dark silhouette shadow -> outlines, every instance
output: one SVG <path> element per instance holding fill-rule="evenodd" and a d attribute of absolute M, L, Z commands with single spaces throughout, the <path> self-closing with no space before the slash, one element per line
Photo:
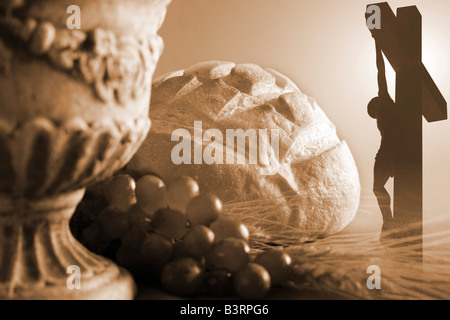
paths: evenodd
<path fill-rule="evenodd" d="M 368 104 L 368 111 L 370 116 L 377 119 L 377 123 L 382 137 L 380 149 L 375 160 L 374 173 L 374 192 L 377 198 L 383 217 L 384 223 L 381 237 L 382 241 L 393 237 L 397 239 L 401 237 L 410 239 L 414 244 L 415 249 L 421 248 L 423 231 L 422 222 L 423 217 L 422 188 L 422 116 L 429 122 L 447 119 L 447 103 L 422 63 L 422 17 L 416 6 L 397 8 L 397 16 L 393 12 L 387 2 L 374 4 L 380 9 L 380 29 L 370 29 L 376 43 L 379 95 Z M 394 104 L 387 91 L 382 51 L 396 72 L 396 100 Z M 393 214 L 391 210 L 390 197 L 384 186 L 388 179 L 394 176 L 394 191 Z M 366 14 L 366 19 L 371 15 Z"/>
<path fill-rule="evenodd" d="M 389 94 L 386 80 L 384 58 L 377 42 L 376 43 L 376 57 L 378 73 L 378 86 L 379 90 L 378 95 L 369 102 L 367 109 L 369 115 L 373 118 L 377 120 L 377 126 L 381 135 L 381 142 L 379 150 L 375 158 L 373 191 L 377 199 L 383 218 L 383 229 L 388 228 L 393 222 L 393 217 L 391 207 L 391 198 L 385 186 L 390 177 L 394 177 L 395 156 L 395 140 L 396 106 Z"/>

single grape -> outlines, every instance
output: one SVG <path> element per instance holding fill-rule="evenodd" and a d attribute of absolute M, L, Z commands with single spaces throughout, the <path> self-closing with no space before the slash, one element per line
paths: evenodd
<path fill-rule="evenodd" d="M 268 272 L 265 268 L 260 265 L 253 263 L 249 263 L 247 266 L 235 273 L 234 278 L 234 287 L 236 292 L 241 298 L 246 299 L 261 299 L 265 297 L 269 291 L 271 286 L 271 281 L 270 276 Z"/>
<path fill-rule="evenodd" d="M 136 202 L 136 197 L 135 193 L 136 187 L 136 183 L 134 179 L 130 176 L 126 174 L 121 174 L 114 176 L 111 180 L 107 182 L 104 188 L 104 193 L 107 200 L 110 205 L 118 208 L 122 211 L 127 211 L 130 206 Z"/>
<path fill-rule="evenodd" d="M 167 189 L 163 181 L 159 178 L 155 176 L 151 175 L 145 175 L 138 180 L 136 184 L 136 197 L 138 203 L 142 208 L 150 217 L 159 209 L 168 207 L 168 196 Z"/>
<path fill-rule="evenodd" d="M 150 233 L 143 242 L 140 247 L 140 251 L 143 261 L 146 265 L 158 267 L 162 267 L 171 259 L 173 250 L 173 246 L 171 242 L 165 238 L 159 235 L 154 233 Z"/>
<path fill-rule="evenodd" d="M 191 199 L 199 195 L 199 188 L 198 184 L 196 180 L 190 177 L 182 176 L 169 185 L 168 189 L 169 205 L 170 208 L 184 213 L 186 212 L 186 208 Z"/>
<path fill-rule="evenodd" d="M 215 242 L 217 243 L 227 238 L 238 238 L 247 241 L 249 240 L 249 232 L 246 226 L 240 222 L 237 221 L 230 218 L 224 217 L 220 217 L 218 220 L 211 224 L 210 228 L 214 232 L 215 236 Z"/>
<path fill-rule="evenodd" d="M 221 200 L 217 196 L 210 194 L 200 195 L 193 198 L 188 204 L 186 210 L 186 215 L 191 223 L 191 224 L 196 225 L 209 225 L 218 219 L 223 209 Z"/>
<path fill-rule="evenodd" d="M 163 269 L 161 275 L 161 284 L 165 289 L 174 294 L 182 296 L 189 296 L 198 293 L 203 283 L 205 274 L 203 269 L 199 265 L 197 261 L 191 258 L 183 258 L 185 259 L 176 260 L 168 263 Z"/>
<path fill-rule="evenodd" d="M 172 239 L 181 239 L 186 233 L 188 229 L 188 221 L 186 216 L 181 212 L 170 209 L 160 209 L 155 213 L 151 223 L 152 229 L 157 233 L 165 236 Z"/>
<path fill-rule="evenodd" d="M 206 257 L 206 265 L 208 270 L 215 269 L 224 269 L 230 272 L 234 272 L 242 268 L 249 263 L 249 256 L 250 248 L 248 244 L 244 240 L 235 238 L 227 238 L 215 246 L 212 251 L 209 252 Z"/>
<path fill-rule="evenodd" d="M 119 209 L 113 206 L 106 208 L 101 212 L 97 218 L 97 221 L 101 229 L 104 233 L 110 239 L 116 239 L 120 238 L 125 231 L 129 228 L 129 222 L 126 214 Z"/>
<path fill-rule="evenodd" d="M 226 270 L 220 269 L 215 269 L 207 273 L 206 285 L 208 293 L 215 296 L 220 296 L 222 297 L 227 296 L 231 296 L 233 293 L 233 277 L 231 273 Z"/>
<path fill-rule="evenodd" d="M 270 249 L 258 255 L 254 262 L 262 266 L 269 272 L 271 279 L 272 286 L 279 284 L 283 281 L 288 277 L 290 272 L 291 258 L 284 250 Z"/>
<path fill-rule="evenodd" d="M 209 228 L 202 225 L 198 225 L 191 228 L 184 238 L 183 241 L 185 248 L 187 254 L 193 257 L 200 257 L 205 255 L 211 250 L 214 245 L 214 240 L 215 236 L 213 231 Z"/>

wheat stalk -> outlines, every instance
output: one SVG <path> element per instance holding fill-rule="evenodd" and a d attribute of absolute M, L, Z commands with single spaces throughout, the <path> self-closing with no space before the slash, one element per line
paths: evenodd
<path fill-rule="evenodd" d="M 290 279 L 284 285 L 300 290 L 312 290 L 344 299 L 450 299 L 450 247 L 450 231 L 424 233 L 423 242 L 426 246 L 426 252 L 432 254 L 432 260 L 422 263 L 422 237 L 415 235 L 414 230 L 421 225 L 409 224 L 385 233 L 386 240 L 381 244 L 377 233 L 341 234 L 308 242 L 293 228 L 287 227 L 281 222 L 268 219 L 274 204 L 270 201 L 255 201 L 231 203 L 225 206 L 226 210 L 246 224 L 251 231 L 251 244 L 254 253 L 275 245 L 284 246 L 293 259 L 293 265 Z M 382 271 L 381 290 L 369 290 L 366 284 L 369 275 L 366 271 L 369 265 L 379 265 Z M 439 217 L 426 222 L 430 225 L 439 225 L 450 219 Z M 271 223 L 275 228 L 264 230 L 257 226 L 263 222 Z M 369 197 L 364 198 L 359 214 L 368 209 L 366 201 Z"/>

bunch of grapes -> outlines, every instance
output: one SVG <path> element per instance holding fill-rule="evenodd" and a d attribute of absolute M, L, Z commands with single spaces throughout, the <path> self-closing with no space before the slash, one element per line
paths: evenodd
<path fill-rule="evenodd" d="M 228 296 L 236 293 L 244 299 L 259 299 L 264 297 L 272 286 L 282 283 L 289 276 L 291 260 L 290 256 L 282 250 L 272 249 L 265 251 L 254 257 L 250 255 L 249 232 L 245 225 L 226 216 L 223 212 L 221 199 L 211 194 L 200 194 L 197 182 L 192 178 L 183 176 L 168 186 L 158 177 L 151 175 L 142 176 L 136 181 L 128 174 L 119 174 L 111 179 L 104 187 L 104 196 L 109 206 L 103 209 L 82 232 L 80 239 L 88 248 L 98 253 L 107 254 L 119 264 L 127 268 L 138 276 L 159 281 L 163 288 L 171 293 L 182 296 L 189 296 L 197 294 L 208 294 L 220 296 Z"/>

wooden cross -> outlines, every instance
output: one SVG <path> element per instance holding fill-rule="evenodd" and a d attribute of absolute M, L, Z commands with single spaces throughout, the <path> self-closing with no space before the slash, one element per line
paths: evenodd
<path fill-rule="evenodd" d="M 398 117 L 396 125 L 396 142 L 394 192 L 394 221 L 416 222 L 419 226 L 415 233 L 422 232 L 423 207 L 422 200 L 422 115 L 429 122 L 439 121 L 447 119 L 447 103 L 429 74 L 422 62 L 422 17 L 416 6 L 402 7 L 397 9 L 397 15 L 394 14 L 387 2 L 371 4 L 380 7 L 380 29 L 370 29 L 372 35 L 396 72 L 396 105 L 398 112 Z"/>

